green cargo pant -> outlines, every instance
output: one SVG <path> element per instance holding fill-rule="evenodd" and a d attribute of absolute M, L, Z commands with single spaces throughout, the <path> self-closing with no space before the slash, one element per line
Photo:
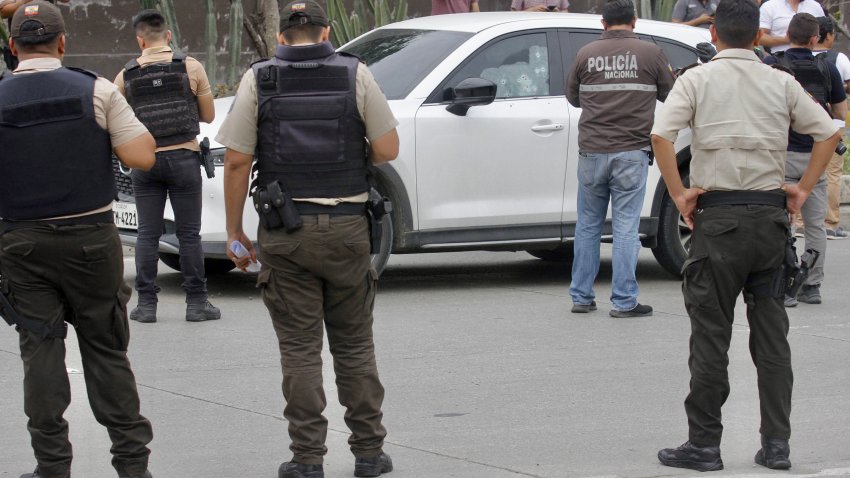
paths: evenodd
<path fill-rule="evenodd" d="M 257 278 L 264 302 L 269 311 L 279 342 L 283 374 L 284 416 L 288 421 L 294 462 L 306 464 L 321 464 L 326 451 L 327 420 L 322 414 L 327 404 L 323 388 L 322 368 L 323 326 L 326 330 L 333 361 L 339 401 L 346 408 L 345 421 L 351 432 L 349 444 L 355 457 L 371 457 L 380 453 L 386 433 L 381 421 L 384 390 L 379 378 L 375 359 L 372 329 L 377 276 L 370 263 L 367 217 L 348 215 L 333 216 L 323 215 L 302 215 L 303 227 L 290 235 L 281 229 L 268 231 L 260 227 L 258 235 L 262 270 Z"/>
<path fill-rule="evenodd" d="M 697 212 L 689 257 L 684 266 L 683 293 L 692 328 L 689 365 L 691 373 L 690 392 L 684 403 L 689 423 L 689 440 L 702 446 L 719 446 L 722 434 L 721 409 L 730 392 L 727 368 L 735 304 L 738 296 L 744 292 L 750 329 L 749 342 L 750 353 L 757 370 L 761 417 L 761 434 L 773 438 L 789 438 L 792 385 L 791 353 L 787 338 L 789 323 L 783 304 L 783 293 L 770 293 L 770 286 L 783 261 L 788 218 L 786 210 L 775 207 L 750 205 L 708 207 Z"/>
<path fill-rule="evenodd" d="M 19 314 L 34 320 L 42 320 L 55 327 L 66 321 L 73 324 L 77 334 L 90 406 L 97 421 L 107 428 L 112 443 L 113 465 L 120 473 L 141 474 L 147 467 L 152 430 L 148 420 L 141 415 L 135 379 L 127 357 L 129 334 L 126 305 L 132 290 L 123 280 L 123 261 L 121 245 L 114 224 L 45 226 L 8 231 L 0 239 L 0 269 L 10 285 L 15 307 Z M 58 338 L 43 338 L 25 330 L 20 330 L 20 347 L 24 368 L 24 403 L 33 450 L 43 478 L 65 477 L 70 473 L 72 448 L 68 438 L 68 424 L 63 415 L 71 400 L 70 386 L 65 364 L 65 341 Z"/>

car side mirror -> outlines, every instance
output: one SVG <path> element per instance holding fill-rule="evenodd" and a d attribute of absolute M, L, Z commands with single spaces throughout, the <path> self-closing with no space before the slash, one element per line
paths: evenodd
<path fill-rule="evenodd" d="M 481 78 L 467 78 L 451 89 L 452 95 L 451 104 L 446 107 L 447 111 L 459 116 L 465 116 L 469 108 L 473 106 L 487 105 L 493 102 L 496 97 L 497 85 L 489 80 Z"/>

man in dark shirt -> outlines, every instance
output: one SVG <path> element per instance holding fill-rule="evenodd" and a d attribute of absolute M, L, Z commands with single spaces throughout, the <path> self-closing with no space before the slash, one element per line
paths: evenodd
<path fill-rule="evenodd" d="M 842 127 L 848 111 L 843 82 L 835 65 L 823 60 L 816 60 L 812 52 L 819 38 L 819 24 L 815 17 L 807 13 L 798 13 L 792 19 L 787 30 L 792 48 L 765 59 L 765 64 L 779 64 L 792 70 L 800 83 L 830 114 L 834 118 L 838 119 Z M 819 289 L 824 276 L 823 269 L 826 252 L 826 231 L 824 225 L 827 207 L 826 177 L 822 176 L 801 209 L 805 228 L 805 248 L 818 251 L 820 256 L 810 270 L 810 274 L 797 297 L 786 297 L 785 302 L 786 307 L 795 307 L 798 301 L 811 304 L 820 304 L 823 300 Z M 811 136 L 790 131 L 786 164 L 786 182 L 796 184 L 802 176 L 809 162 L 814 141 Z"/>

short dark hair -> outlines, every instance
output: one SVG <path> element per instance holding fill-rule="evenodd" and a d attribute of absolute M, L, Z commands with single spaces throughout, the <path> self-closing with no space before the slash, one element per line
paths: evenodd
<path fill-rule="evenodd" d="M 292 26 L 281 32 L 285 39 L 288 44 L 307 42 L 314 43 L 320 42 L 321 34 L 325 26 L 311 23 L 306 23 L 301 25 Z"/>
<path fill-rule="evenodd" d="M 719 40 L 730 48 L 751 48 L 759 29 L 759 21 L 760 15 L 759 8 L 754 0 L 721 0 L 716 9 L 714 23 L 715 30 Z"/>
<path fill-rule="evenodd" d="M 816 18 L 812 15 L 808 13 L 797 13 L 792 18 L 789 24 L 787 31 L 791 43 L 798 45 L 806 45 L 809 41 L 811 37 L 819 35 L 820 27 Z"/>
<path fill-rule="evenodd" d="M 60 34 L 61 33 L 49 33 L 41 35 L 30 35 L 20 36 L 13 39 L 16 49 L 21 53 L 31 54 L 34 53 L 54 53 Z M 43 23 L 32 20 L 28 20 L 21 24 L 21 32 L 35 31 L 43 28 Z"/>
<path fill-rule="evenodd" d="M 832 19 L 826 16 L 816 17 L 819 25 L 819 36 L 818 43 L 823 43 L 826 39 L 827 34 L 834 33 L 835 28 Z"/>
<path fill-rule="evenodd" d="M 602 8 L 602 17 L 604 22 L 609 26 L 630 24 L 636 17 L 635 6 L 632 0 L 609 0 Z"/>
<path fill-rule="evenodd" d="M 145 9 L 134 16 L 132 22 L 136 35 L 148 39 L 161 39 L 167 30 L 166 20 L 160 12 L 154 9 Z"/>

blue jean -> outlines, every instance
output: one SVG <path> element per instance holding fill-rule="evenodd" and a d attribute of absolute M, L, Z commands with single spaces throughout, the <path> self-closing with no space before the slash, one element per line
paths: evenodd
<path fill-rule="evenodd" d="M 588 304 L 595 299 L 593 285 L 599 269 L 601 235 L 610 199 L 612 207 L 613 244 L 612 264 L 613 272 L 611 300 L 616 310 L 630 310 L 636 306 L 639 289 L 635 276 L 638 255 L 640 248 L 638 232 L 645 191 L 648 168 L 648 155 L 646 151 L 635 150 L 615 153 L 580 153 L 578 168 L 578 218 L 576 226 L 570 295 L 575 304 Z"/>
<path fill-rule="evenodd" d="M 157 304 L 157 294 L 160 290 L 155 281 L 157 275 L 159 240 L 163 232 L 163 216 L 166 198 L 170 198 L 176 226 L 176 233 L 179 243 L 179 259 L 183 281 L 182 286 L 187 296 L 187 303 L 200 303 L 207 300 L 207 290 L 200 234 L 202 201 L 202 183 L 198 153 L 184 149 L 158 152 L 156 163 L 150 171 L 133 170 L 132 177 L 139 220 L 138 235 L 135 254 L 136 264 L 136 278 L 135 282 L 139 304 Z"/>

